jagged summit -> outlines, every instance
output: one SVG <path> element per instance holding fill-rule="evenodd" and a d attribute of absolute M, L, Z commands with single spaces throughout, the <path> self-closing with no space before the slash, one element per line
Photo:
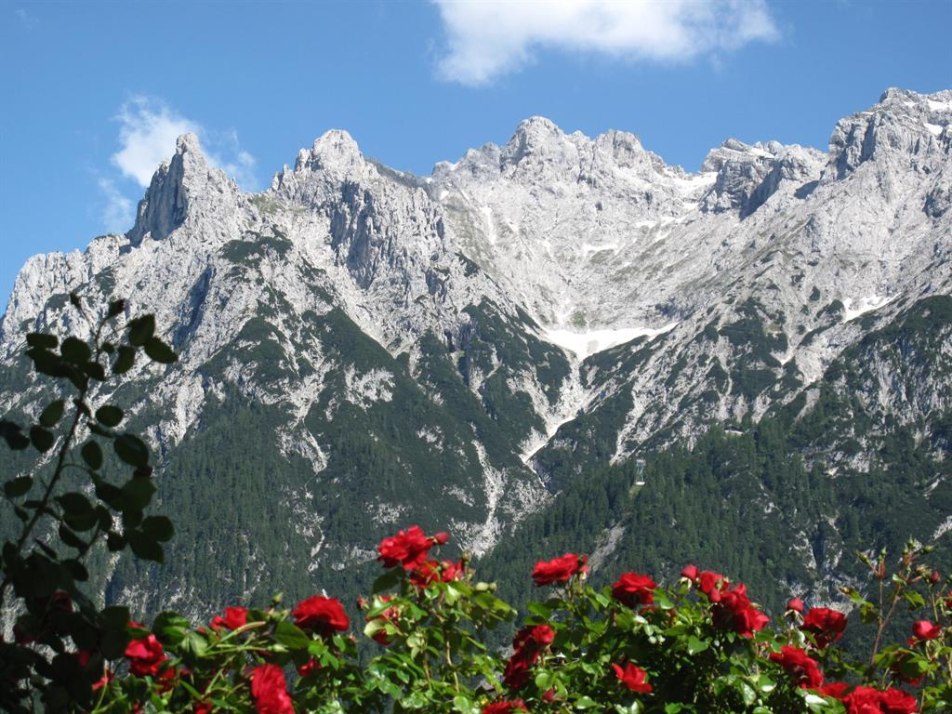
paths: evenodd
<path fill-rule="evenodd" d="M 295 170 L 345 170 L 363 161 L 363 157 L 357 143 L 348 132 L 338 129 L 333 129 L 325 132 L 322 136 L 315 140 L 310 151 L 302 149 L 298 155 Z"/>
<path fill-rule="evenodd" d="M 187 133 L 177 138 L 175 153 L 169 162 L 160 165 L 138 206 L 135 224 L 127 235 L 131 245 L 139 245 L 147 235 L 153 240 L 161 240 L 183 225 L 190 215 L 210 214 L 226 220 L 226 214 L 233 213 L 239 194 L 238 186 L 220 169 L 212 165 L 203 152 L 198 137 L 192 133 Z"/>
<path fill-rule="evenodd" d="M 201 146 L 198 136 L 192 132 L 188 132 L 178 137 L 176 143 L 176 154 L 184 154 L 190 152 L 197 154 L 202 154 Z"/>
<path fill-rule="evenodd" d="M 835 127 L 830 140 L 829 166 L 824 175 L 824 181 L 839 180 L 851 174 L 870 159 L 878 158 L 880 168 L 901 166 L 914 171 L 930 171 L 946 160 L 952 150 L 952 89 L 932 94 L 922 94 L 890 87 L 881 97 L 879 103 L 866 110 L 840 120 Z"/>

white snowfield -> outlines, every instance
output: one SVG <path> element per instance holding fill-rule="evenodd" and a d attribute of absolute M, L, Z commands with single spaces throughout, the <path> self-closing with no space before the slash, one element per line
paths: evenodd
<path fill-rule="evenodd" d="M 598 329 L 585 332 L 578 332 L 562 329 L 545 329 L 542 334 L 544 339 L 573 353 L 576 359 L 581 361 L 590 356 L 628 342 L 641 337 L 655 337 L 676 328 L 677 322 L 673 322 L 659 328 L 649 328 L 643 327 L 608 329 Z"/>

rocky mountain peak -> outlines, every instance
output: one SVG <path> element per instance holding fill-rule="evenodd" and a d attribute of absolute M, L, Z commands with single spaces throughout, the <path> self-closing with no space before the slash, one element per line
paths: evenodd
<path fill-rule="evenodd" d="M 828 181 L 843 179 L 868 161 L 875 159 L 914 170 L 931 169 L 936 160 L 944 161 L 952 151 L 952 92 L 948 90 L 931 94 L 922 94 L 908 90 L 890 88 L 883 93 L 878 104 L 867 110 L 842 119 L 837 123 L 830 140 L 830 160 L 824 179 Z"/>
<path fill-rule="evenodd" d="M 298 153 L 293 171 L 286 167 L 274 177 L 271 190 L 290 200 L 296 200 L 315 205 L 322 203 L 330 195 L 336 195 L 343 183 L 364 184 L 379 174 L 373 163 L 365 159 L 357 143 L 347 131 L 333 128 L 317 138 L 310 149 L 301 149 Z"/>
<path fill-rule="evenodd" d="M 596 137 L 594 142 L 597 150 L 605 150 L 612 158 L 615 164 L 623 168 L 636 168 L 644 164 L 647 156 L 654 157 L 654 155 L 646 151 L 640 141 L 639 137 L 633 133 L 615 130 L 610 130 Z"/>
<path fill-rule="evenodd" d="M 702 172 L 716 172 L 717 176 L 714 184 L 701 203 L 702 209 L 715 213 L 738 209 L 742 218 L 748 216 L 773 195 L 784 180 L 795 182 L 795 189 L 819 177 L 825 157 L 818 151 L 796 145 L 786 146 L 777 141 L 759 142 L 751 145 L 731 137 L 719 147 L 709 152 L 702 165 Z"/>
<path fill-rule="evenodd" d="M 567 135 L 553 122 L 545 117 L 534 116 L 520 122 L 511 138 L 504 148 L 502 158 L 505 163 L 518 164 L 530 157 L 546 158 L 551 157 L 555 159 L 566 157 L 567 153 L 574 153 L 574 147 L 567 140 Z"/>
<path fill-rule="evenodd" d="M 298 155 L 295 170 L 299 171 L 303 170 L 345 172 L 364 162 L 364 158 L 360 151 L 357 143 L 347 131 L 336 129 L 331 129 L 315 140 L 310 151 L 302 149 Z"/>
<path fill-rule="evenodd" d="M 192 203 L 211 204 L 224 200 L 235 203 L 239 190 L 232 180 L 222 171 L 211 164 L 202 151 L 198 136 L 188 132 L 177 139 L 175 153 L 168 163 L 163 162 L 154 174 L 150 185 L 138 206 L 136 221 L 128 235 L 131 245 L 137 245 L 148 235 L 154 240 L 162 240 L 184 223 L 190 214 L 201 214 L 203 210 L 191 210 Z"/>

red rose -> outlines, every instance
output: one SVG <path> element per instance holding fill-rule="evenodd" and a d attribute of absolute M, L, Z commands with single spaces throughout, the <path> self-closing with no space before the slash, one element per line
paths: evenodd
<path fill-rule="evenodd" d="M 110 669 L 106 668 L 102 676 L 92 684 L 92 690 L 95 692 L 107 686 L 113 680 L 115 675 Z"/>
<path fill-rule="evenodd" d="M 617 678 L 621 683 L 631 691 L 638 693 L 650 693 L 653 689 L 651 685 L 646 682 L 647 672 L 643 669 L 627 661 L 623 668 L 620 664 L 611 664 L 614 670 Z"/>
<path fill-rule="evenodd" d="M 891 688 L 880 693 L 880 709 L 887 714 L 915 714 L 918 710 L 918 704 L 916 698 L 909 694 L 899 689 Z"/>
<path fill-rule="evenodd" d="M 804 609 L 804 602 L 799 598 L 793 598 L 789 600 L 786 606 L 786 610 L 799 613 L 802 613 Z"/>
<path fill-rule="evenodd" d="M 554 641 L 555 633 L 552 627 L 547 624 L 541 624 L 539 625 L 523 627 L 515 636 L 513 642 L 514 651 L 518 653 L 534 652 L 542 649 Z"/>
<path fill-rule="evenodd" d="M 416 586 L 425 587 L 434 582 L 451 582 L 460 579 L 464 572 L 464 567 L 461 561 L 459 562 L 428 560 L 410 572 L 410 579 Z"/>
<path fill-rule="evenodd" d="M 555 631 L 547 623 L 538 625 L 523 627 L 515 636 L 513 642 L 513 653 L 508 662 L 504 675 L 503 680 L 507 687 L 513 690 L 521 689 L 527 682 L 529 678 L 529 669 L 538 662 L 543 650 L 554 641 Z"/>
<path fill-rule="evenodd" d="M 378 546 L 379 559 L 385 567 L 391 568 L 400 565 L 406 570 L 412 570 L 423 564 L 426 560 L 430 549 L 433 545 L 445 543 L 449 537 L 444 531 L 428 538 L 419 526 L 414 525 L 404 531 L 399 531 L 396 535 L 383 539 Z"/>
<path fill-rule="evenodd" d="M 818 687 L 817 691 L 824 696 L 831 697 L 842 701 L 844 698 L 851 685 L 841 682 L 831 682 Z"/>
<path fill-rule="evenodd" d="M 533 567 L 532 576 L 536 586 L 542 586 L 557 583 L 566 582 L 574 575 L 588 572 L 587 556 L 567 553 L 562 556 L 549 561 L 540 561 Z"/>
<path fill-rule="evenodd" d="M 697 567 L 689 564 L 681 570 L 681 577 L 685 578 L 692 581 L 696 581 L 699 575 L 699 571 Z"/>
<path fill-rule="evenodd" d="M 847 624 L 845 615 L 835 610 L 819 607 L 808 611 L 800 628 L 803 631 L 813 634 L 816 646 L 821 649 L 841 638 Z"/>
<path fill-rule="evenodd" d="M 507 663 L 503 676 L 503 682 L 508 689 L 515 691 L 524 687 L 529 680 L 529 671 L 533 662 L 514 654 Z"/>
<path fill-rule="evenodd" d="M 712 617 L 714 625 L 720 629 L 733 630 L 744 637 L 752 637 L 754 631 L 760 631 L 769 621 L 769 617 L 762 613 L 751 603 L 746 594 L 746 585 L 739 584 L 731 590 L 721 593 L 719 598 L 712 607 Z"/>
<path fill-rule="evenodd" d="M 193 714 L 211 714 L 213 710 L 212 708 L 212 704 L 207 702 L 197 702 L 193 707 Z"/>
<path fill-rule="evenodd" d="M 863 686 L 858 686 L 840 699 L 846 707 L 847 714 L 915 714 L 918 708 L 916 699 L 910 695 L 897 689 L 890 689 L 883 691 Z"/>
<path fill-rule="evenodd" d="M 649 605 L 653 603 L 653 590 L 658 586 L 650 576 L 630 572 L 622 574 L 614 584 L 612 590 L 613 597 L 624 605 L 633 608 L 639 605 Z"/>
<path fill-rule="evenodd" d="M 323 636 L 329 636 L 334 631 L 346 631 L 349 626 L 349 619 L 344 610 L 342 605 L 337 599 L 320 596 L 313 596 L 298 603 L 292 613 L 296 625 L 303 629 L 316 632 Z"/>
<path fill-rule="evenodd" d="M 284 673 L 280 666 L 272 664 L 266 664 L 255 667 L 251 674 L 251 692 L 258 714 L 294 714 L 292 703 L 287 690 L 287 685 Z"/>
<path fill-rule="evenodd" d="M 124 655 L 130 662 L 130 674 L 140 677 L 157 675 L 162 665 L 168 658 L 165 654 L 161 644 L 153 634 L 149 634 L 147 637 L 131 641 L 127 646 Z"/>
<path fill-rule="evenodd" d="M 217 630 L 223 627 L 232 630 L 237 629 L 247 624 L 248 609 L 241 607 L 226 607 L 224 617 L 215 615 L 210 624 L 212 628 Z"/>
<path fill-rule="evenodd" d="M 823 675 L 818 663 L 807 655 L 803 650 L 792 646 L 784 645 L 779 653 L 770 654 L 770 660 L 779 664 L 791 677 L 796 685 L 802 688 L 814 689 L 823 685 Z"/>
<path fill-rule="evenodd" d="M 297 672 L 300 677 L 305 677 L 312 672 L 322 668 L 319 662 L 313 658 L 309 658 L 307 662 L 297 667 Z"/>
<path fill-rule="evenodd" d="M 918 620 L 913 623 L 912 628 L 914 637 L 920 640 L 930 640 L 938 638 L 942 633 L 942 627 L 927 620 Z"/>
<path fill-rule="evenodd" d="M 528 711 L 522 699 L 515 699 L 517 700 L 495 702 L 485 705 L 482 709 L 482 714 L 511 714 L 518 711 Z"/>
<path fill-rule="evenodd" d="M 707 596 L 711 602 L 719 602 L 721 597 L 721 593 L 727 589 L 729 581 L 726 577 L 718 573 L 711 571 L 703 571 L 697 577 L 699 590 Z"/>

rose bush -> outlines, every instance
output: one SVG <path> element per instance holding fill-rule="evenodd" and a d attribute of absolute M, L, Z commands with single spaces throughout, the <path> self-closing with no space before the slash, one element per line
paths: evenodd
<path fill-rule="evenodd" d="M 611 586 L 591 588 L 579 555 L 539 562 L 555 576 L 543 601 L 532 603 L 508 650 L 496 652 L 485 644 L 486 631 L 514 618 L 514 610 L 494 595 L 494 585 L 480 582 L 469 562 L 451 563 L 452 578 L 418 576 L 442 571 L 443 563 L 429 557 L 435 540 L 422 534 L 431 545 L 409 568 L 401 557 L 377 580 L 371 597 L 360 599 L 364 635 L 377 651 L 361 661 L 343 604 L 328 596 L 312 596 L 289 608 L 228 608 L 207 627 L 194 627 L 173 613 L 160 615 L 148 633 L 131 624 L 132 641 L 121 660 L 108 663 L 95 711 L 252 711 L 260 714 L 302 712 L 418 711 L 487 714 L 494 712 L 709 712 L 870 714 L 948 711 L 952 697 L 952 602 L 948 581 L 923 578 L 925 549 L 910 543 L 879 604 L 862 599 L 849 617 L 835 609 L 794 604 L 774 623 L 750 599 L 745 586 L 724 576 L 686 569 L 688 576 L 665 588 L 646 575 L 624 574 Z M 895 598 L 929 609 L 931 619 L 914 622 L 907 642 L 884 645 L 866 662 L 851 662 L 835 644 L 847 628 L 867 623 L 884 626 Z"/>
<path fill-rule="evenodd" d="M 489 631 L 516 621 L 517 611 L 495 595 L 495 585 L 479 581 L 468 559 L 440 560 L 433 551 L 449 541 L 448 533 L 427 534 L 417 524 L 381 541 L 376 549 L 384 572 L 350 615 L 340 600 L 321 593 L 284 608 L 278 598 L 262 609 L 246 603 L 224 605 L 208 624 L 192 623 L 172 611 L 158 615 L 149 627 L 130 621 L 126 607 L 97 610 L 82 593 L 83 557 L 97 541 L 114 551 L 130 547 L 138 557 L 160 560 L 172 524 L 143 512 L 153 494 L 147 448 L 133 433 L 116 431 L 123 414 L 116 406 L 94 404 L 91 383 L 129 369 L 139 348 L 160 364 L 175 357 L 154 335 L 154 323 L 149 316 L 130 321 L 120 345 L 104 337 L 104 328 L 125 309 L 115 302 L 84 348 L 77 339 L 30 335 L 30 355 L 39 372 L 68 380 L 77 391 L 72 418 L 61 435 L 52 431 L 65 412 L 65 399 L 52 402 L 29 429 L 3 419 L 0 434 L 12 448 L 54 452 L 62 465 L 76 441 L 85 439 L 79 453 L 95 499 L 68 489 L 57 466 L 33 499 L 25 496 L 40 486 L 33 477 L 17 476 L 4 482 L 4 497 L 23 526 L 19 537 L 2 548 L 4 605 L 19 611 L 11 642 L 0 642 L 0 707 L 9 711 L 176 712 L 256 712 L 260 714 L 367 712 L 456 712 L 464 714 L 523 712 L 711 713 L 935 714 L 952 710 L 952 582 L 925 564 L 929 549 L 910 542 L 890 574 L 886 554 L 862 556 L 870 571 L 868 594 L 845 588 L 849 613 L 794 598 L 775 622 L 754 602 L 744 583 L 688 564 L 677 581 L 661 586 L 650 575 L 626 572 L 601 589 L 588 585 L 588 557 L 573 553 L 538 562 L 529 574 L 543 597 L 529 605 L 507 650 L 487 645 Z M 838 644 L 848 628 L 871 626 L 874 640 L 868 659 L 852 661 Z M 100 442 L 108 443 L 134 474 L 120 485 L 104 474 Z M 29 537 L 41 527 L 51 528 L 74 553 L 64 556 Z M 885 642 L 901 608 L 912 615 L 901 642 Z"/>

